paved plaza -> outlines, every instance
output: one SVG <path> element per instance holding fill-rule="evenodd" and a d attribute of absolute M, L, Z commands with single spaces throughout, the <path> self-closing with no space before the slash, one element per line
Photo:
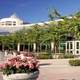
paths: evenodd
<path fill-rule="evenodd" d="M 80 67 L 72 67 L 68 64 L 68 60 L 62 59 L 54 59 L 52 60 L 40 60 L 40 65 L 41 63 L 40 70 L 40 74 L 38 80 L 80 80 Z"/>

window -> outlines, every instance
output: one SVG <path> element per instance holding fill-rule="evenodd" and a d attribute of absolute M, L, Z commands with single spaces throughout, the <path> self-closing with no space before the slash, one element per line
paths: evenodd
<path fill-rule="evenodd" d="M 13 23 L 16 23 L 16 21 L 13 21 Z"/>
<path fill-rule="evenodd" d="M 67 44 L 67 49 L 69 49 L 69 41 Z"/>
<path fill-rule="evenodd" d="M 17 24 L 12 24 L 15 26 Z"/>
<path fill-rule="evenodd" d="M 3 25 L 5 24 L 0 24 Z"/>
<path fill-rule="evenodd" d="M 12 22 L 10 21 L 6 21 L 6 25 L 12 25 Z"/>
<path fill-rule="evenodd" d="M 16 22 L 14 20 L 13 23 L 14 27 L 16 24 Z"/>
<path fill-rule="evenodd" d="M 79 51 L 76 51 L 77 54 L 79 54 Z"/>
<path fill-rule="evenodd" d="M 70 53 L 73 53 L 73 51 L 70 51 Z"/>
<path fill-rule="evenodd" d="M 69 51 L 66 52 L 69 53 Z"/>
<path fill-rule="evenodd" d="M 76 49 L 79 49 L 79 42 L 77 42 L 76 45 Z"/>
<path fill-rule="evenodd" d="M 12 25 L 10 23 L 7 25 Z"/>
<path fill-rule="evenodd" d="M 72 49 L 72 42 L 70 42 L 70 49 Z"/>
<path fill-rule="evenodd" d="M 1 25 L 4 25 L 4 22 L 2 22 Z"/>

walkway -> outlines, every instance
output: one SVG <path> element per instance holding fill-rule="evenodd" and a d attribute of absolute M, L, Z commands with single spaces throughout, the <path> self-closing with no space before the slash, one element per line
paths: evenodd
<path fill-rule="evenodd" d="M 68 64 L 68 60 L 62 59 L 55 59 L 53 60 L 40 60 L 40 65 L 41 63 L 40 70 L 40 74 L 38 80 L 80 80 L 80 67 L 72 67 Z"/>

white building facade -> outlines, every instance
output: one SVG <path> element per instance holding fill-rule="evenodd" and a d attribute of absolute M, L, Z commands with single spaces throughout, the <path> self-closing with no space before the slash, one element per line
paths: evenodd
<path fill-rule="evenodd" d="M 15 16 L 17 15 L 12 14 L 14 15 L 9 16 L 11 17 L 0 19 L 0 26 L 4 27 L 8 27 L 11 26 L 9 27 L 19 26 L 23 24 L 23 21 L 17 17 Z"/>
<path fill-rule="evenodd" d="M 76 40 L 72 41 L 66 41 L 66 53 L 69 53 L 75 55 L 80 55 L 80 41 L 79 40 Z"/>

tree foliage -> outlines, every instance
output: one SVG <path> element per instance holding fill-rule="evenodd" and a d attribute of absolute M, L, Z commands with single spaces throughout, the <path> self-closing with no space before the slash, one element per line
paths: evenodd
<path fill-rule="evenodd" d="M 21 30 L 9 35 L 10 36 L 0 36 L 0 43 L 8 44 L 9 43 L 17 43 L 15 44 L 20 43 L 30 43 L 43 44 L 43 43 L 47 44 L 53 42 L 54 42 L 56 48 L 57 47 L 58 49 L 59 43 L 60 41 L 75 40 L 73 39 L 79 40 L 80 38 L 80 21 L 79 14 L 80 12 L 78 12 L 78 13 L 72 16 L 72 18 L 65 17 L 63 20 L 64 21 L 57 21 L 59 22 L 54 21 L 49 23 L 47 26 L 47 28 L 45 24 L 43 25 L 39 25 L 37 24 L 30 27 L 32 28 L 27 29 L 25 28 Z M 60 16 L 56 11 L 55 9 L 55 11 L 56 15 L 59 16 Z"/>

